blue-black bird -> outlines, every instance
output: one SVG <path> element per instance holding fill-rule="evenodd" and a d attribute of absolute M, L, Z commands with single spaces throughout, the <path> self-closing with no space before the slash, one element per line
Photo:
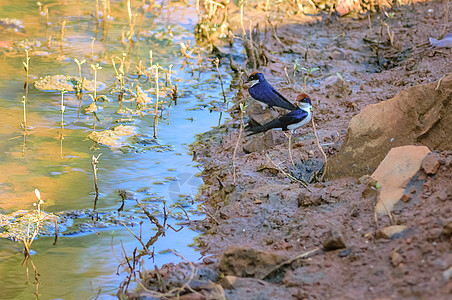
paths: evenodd
<path fill-rule="evenodd" d="M 287 109 L 292 111 L 298 108 L 290 102 L 275 89 L 267 81 L 262 73 L 254 72 L 248 78 L 248 82 L 253 82 L 252 86 L 248 90 L 251 96 L 255 99 L 267 105 L 272 108 L 274 106 Z"/>
<path fill-rule="evenodd" d="M 296 107 L 288 113 L 265 124 L 246 129 L 251 132 L 248 136 L 259 133 L 267 131 L 271 129 L 277 129 L 285 131 L 292 131 L 310 122 L 312 115 L 312 105 L 311 100 L 307 94 L 302 93 L 297 96 L 296 102 L 297 106 L 293 106 Z"/>

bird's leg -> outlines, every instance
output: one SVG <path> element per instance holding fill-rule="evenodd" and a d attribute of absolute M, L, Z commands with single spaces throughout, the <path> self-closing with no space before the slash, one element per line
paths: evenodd
<path fill-rule="evenodd" d="M 289 133 L 287 134 L 284 132 L 285 135 L 288 136 L 289 140 L 289 144 L 288 147 L 290 159 L 292 163 L 292 164 L 295 168 L 295 166 L 293 158 L 291 149 L 292 147 L 292 130 L 289 130 Z"/>

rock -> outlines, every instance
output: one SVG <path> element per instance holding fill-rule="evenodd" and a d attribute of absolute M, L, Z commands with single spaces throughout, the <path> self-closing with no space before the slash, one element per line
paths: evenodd
<path fill-rule="evenodd" d="M 439 167 L 439 163 L 437 159 L 432 155 L 428 155 L 422 160 L 421 165 L 422 169 L 429 175 L 432 175 L 436 173 Z"/>
<path fill-rule="evenodd" d="M 426 237 L 428 241 L 434 241 L 438 239 L 441 235 L 443 231 L 441 228 L 432 228 L 426 231 Z"/>
<path fill-rule="evenodd" d="M 320 285 L 320 284 L 327 274 L 327 268 L 323 271 L 320 270 L 316 272 L 307 266 L 303 266 L 292 270 L 288 270 L 285 275 L 282 281 L 283 284 L 288 287 L 297 287 L 307 285 Z"/>
<path fill-rule="evenodd" d="M 446 270 L 443 272 L 443 276 L 445 280 L 445 281 L 449 281 L 452 277 L 452 266 L 450 267 Z"/>
<path fill-rule="evenodd" d="M 204 264 L 209 265 L 215 263 L 217 261 L 214 257 L 210 256 L 208 257 L 204 257 L 202 260 Z"/>
<path fill-rule="evenodd" d="M 450 236 L 452 236 L 452 220 L 450 220 L 443 225 L 443 229 L 442 231 L 445 235 Z"/>
<path fill-rule="evenodd" d="M 366 185 L 366 186 L 362 192 L 362 197 L 365 198 L 369 198 L 374 197 L 378 195 L 378 190 L 377 186 L 379 185 L 378 181 L 371 177 L 371 176 L 367 176 L 370 178 L 365 181 Z"/>
<path fill-rule="evenodd" d="M 390 255 L 390 260 L 393 267 L 397 267 L 399 264 L 403 262 L 403 258 L 397 251 L 393 250 Z"/>
<path fill-rule="evenodd" d="M 252 104 L 250 104 L 247 108 L 247 113 L 250 119 L 250 122 L 252 126 L 258 125 L 262 125 L 268 122 L 273 119 L 277 118 L 279 115 L 277 111 L 273 109 L 267 108 L 264 109 L 262 105 L 256 101 L 253 100 Z"/>
<path fill-rule="evenodd" d="M 299 180 L 304 182 L 309 183 L 313 182 L 318 174 L 321 174 L 324 164 L 322 160 L 315 159 L 310 157 L 309 159 L 297 162 L 293 165 L 289 167 L 289 174 L 295 178 Z"/>
<path fill-rule="evenodd" d="M 224 291 L 223 297 L 211 298 L 205 298 L 208 299 L 293 299 L 292 291 L 283 288 L 279 285 L 273 284 L 266 281 L 253 278 L 245 278 L 227 275 L 223 279 L 219 280 L 219 282 L 225 290 Z"/>
<path fill-rule="evenodd" d="M 198 291 L 198 293 L 193 293 L 184 295 L 176 298 L 180 299 L 190 300 L 207 299 L 224 299 L 224 292 L 223 287 L 219 284 L 215 283 L 211 281 L 205 281 L 193 280 L 190 284 L 190 288 L 193 290 Z"/>
<path fill-rule="evenodd" d="M 401 147 L 392 148 L 372 175 L 372 176 L 380 185 L 378 199 L 376 206 L 376 212 L 380 215 L 387 214 L 387 211 L 391 211 L 396 203 L 400 200 L 404 192 L 406 185 L 415 174 L 420 169 L 422 160 L 431 152 L 426 146 L 403 146 Z"/>
<path fill-rule="evenodd" d="M 298 195 L 297 202 L 298 200 L 298 207 L 304 207 L 314 205 L 320 205 L 323 199 L 321 194 L 317 193 L 313 193 L 306 190 L 302 190 Z"/>
<path fill-rule="evenodd" d="M 327 234 L 323 247 L 325 251 L 337 250 L 338 249 L 346 248 L 345 241 L 345 240 L 342 233 L 338 230 L 332 228 Z"/>
<path fill-rule="evenodd" d="M 352 118 L 343 145 L 338 153 L 329 158 L 326 175 L 328 179 L 343 177 L 354 177 L 358 178 L 366 174 L 371 174 L 376 168 L 391 148 L 405 145 L 422 144 L 431 149 L 446 150 L 452 149 L 452 104 L 452 75 L 448 75 L 439 82 L 435 82 L 424 85 L 415 86 L 401 92 L 391 99 L 365 107 L 360 113 Z"/>
<path fill-rule="evenodd" d="M 353 92 L 348 82 L 340 78 L 336 75 L 332 75 L 328 77 L 327 77 L 324 82 L 324 88 L 328 90 L 328 95 L 334 95 L 339 98 L 343 97 L 344 96 L 349 95 Z"/>
<path fill-rule="evenodd" d="M 346 257 L 348 256 L 353 252 L 349 249 L 343 249 L 345 250 L 341 250 L 338 254 L 339 257 Z"/>
<path fill-rule="evenodd" d="M 332 51 L 329 56 L 332 60 L 343 60 L 345 59 L 345 55 L 344 52 L 339 49 L 335 49 L 337 50 Z"/>
<path fill-rule="evenodd" d="M 412 195 L 410 194 L 404 194 L 401 198 L 402 201 L 406 203 L 411 201 L 412 199 Z"/>
<path fill-rule="evenodd" d="M 233 289 L 236 287 L 234 287 L 238 278 L 238 277 L 230 275 L 226 275 L 228 276 L 224 276 L 220 281 L 220 284 L 226 289 Z"/>
<path fill-rule="evenodd" d="M 270 252 L 257 250 L 252 248 L 236 246 L 231 246 L 226 249 L 220 262 L 220 272 L 226 275 L 231 275 L 239 277 L 255 277 L 260 278 L 268 274 L 275 267 L 286 260 L 285 258 L 277 254 Z"/>
<path fill-rule="evenodd" d="M 270 149 L 277 145 L 276 140 L 275 134 L 277 134 L 273 131 L 272 130 L 265 132 L 264 135 L 255 136 L 243 146 L 243 151 L 247 154 L 254 152 L 259 152 L 261 151 Z"/>
<path fill-rule="evenodd" d="M 228 289 L 237 289 L 243 287 L 247 287 L 253 284 L 253 283 L 257 283 L 261 285 L 269 285 L 266 281 L 258 279 L 252 278 L 248 278 L 238 277 L 230 275 L 227 275 L 222 278 L 219 282 L 223 288 Z"/>
<path fill-rule="evenodd" d="M 429 38 L 430 45 L 434 47 L 443 48 L 452 48 L 452 33 L 448 33 L 444 35 L 443 39 L 439 40 L 434 38 Z"/>
<path fill-rule="evenodd" d="M 337 12 L 339 16 L 343 16 L 347 14 L 352 11 L 359 10 L 360 6 L 360 1 L 356 0 L 339 0 L 337 5 L 336 8 L 336 12 Z"/>
<path fill-rule="evenodd" d="M 377 238 L 391 239 L 395 239 L 403 237 L 408 233 L 409 229 L 409 227 L 404 225 L 392 225 L 394 226 L 389 226 L 384 228 L 378 232 L 377 233 Z"/>
<path fill-rule="evenodd" d="M 191 294 L 186 294 L 179 297 L 180 300 L 201 300 L 206 299 L 205 296 L 202 295 L 198 293 L 189 293 Z"/>

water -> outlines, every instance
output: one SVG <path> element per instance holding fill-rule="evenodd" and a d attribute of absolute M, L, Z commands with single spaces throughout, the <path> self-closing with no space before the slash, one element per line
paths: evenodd
<path fill-rule="evenodd" d="M 162 223 L 162 201 L 150 202 L 149 197 L 164 198 L 169 206 L 178 200 L 180 193 L 194 199 L 201 180 L 195 176 L 199 171 L 188 152 L 188 144 L 193 142 L 197 133 L 205 132 L 219 123 L 220 113 L 210 111 L 212 100 L 221 106 L 222 96 L 217 76 L 210 67 L 201 73 L 200 80 L 192 76 L 189 67 L 180 72 L 184 58 L 180 56 L 180 42 L 195 44 L 193 29 L 197 19 L 194 7 L 174 3 L 170 15 L 165 5 L 160 16 L 155 18 L 153 13 L 140 11 L 142 1 L 131 1 L 132 14 L 136 14 L 135 33 L 139 30 L 142 16 L 141 38 L 130 53 L 129 78 L 133 79 L 136 62 L 141 60 L 149 66 L 149 50 L 153 51 L 154 62 L 166 67 L 173 65 L 173 82 L 178 84 L 180 97 L 177 106 L 173 105 L 164 111 L 164 119 L 158 122 L 158 143 L 171 146 L 172 151 L 133 153 L 126 153 L 94 143 L 85 137 L 92 131 L 93 119 L 88 115 L 81 115 L 80 121 L 76 122 L 79 102 L 73 93 L 65 94 L 64 139 L 61 147 L 59 136 L 60 130 L 60 94 L 56 92 L 41 92 L 30 85 L 27 108 L 28 125 L 32 126 L 24 146 L 23 131 L 19 126 L 23 117 L 21 100 L 25 93 L 23 87 L 25 76 L 22 63 L 25 59 L 25 51 L 0 49 L 0 108 L 2 119 L 0 126 L 0 169 L 0 206 L 2 214 L 21 209 L 32 210 L 35 201 L 34 188 L 39 189 L 45 202 L 43 211 L 55 213 L 93 208 L 93 175 L 90 157 L 99 155 L 99 183 L 100 195 L 97 205 L 97 211 L 107 213 L 118 209 L 122 201 L 115 190 L 122 189 L 131 191 L 157 215 Z M 35 253 L 31 258 L 39 273 L 39 299 L 88 299 L 100 294 L 99 300 L 112 298 L 125 275 L 122 271 L 117 275 L 118 265 L 124 262 L 121 240 L 128 256 L 135 248 L 142 249 L 141 244 L 123 226 L 110 226 L 64 236 L 70 231 L 62 232 L 55 247 L 52 237 L 40 237 L 31 245 Z M 18 32 L 0 32 L 0 43 L 13 47 L 12 42 L 26 39 L 41 41 L 40 53 L 30 57 L 30 77 L 32 82 L 43 76 L 59 74 L 77 76 L 78 68 L 72 58 L 88 60 L 83 66 L 83 77 L 93 79 L 89 66 L 92 37 L 96 36 L 96 16 L 93 1 L 45 1 L 48 8 L 50 25 L 46 26 L 46 15 L 40 16 L 35 0 L 15 2 L 0 0 L 0 18 L 15 18 L 22 21 L 23 29 Z M 116 114 L 119 106 L 116 96 L 109 94 L 115 80 L 110 58 L 128 51 L 129 44 L 121 45 L 121 32 L 128 29 L 127 1 L 111 1 L 112 18 L 106 39 L 103 33 L 101 23 L 94 46 L 94 60 L 102 66 L 98 80 L 106 84 L 106 89 L 97 93 L 109 96 L 110 102 L 98 103 L 104 109 L 99 115 L 101 122 L 96 125 L 97 131 L 113 128 L 115 120 L 126 117 Z M 21 265 L 23 244 L 0 238 L 0 299 L 34 299 L 36 290 L 32 267 L 29 262 L 29 282 L 27 282 L 26 267 Z M 183 225 L 179 232 L 168 229 L 152 246 L 155 252 L 155 259 L 144 258 L 147 270 L 169 262 L 177 262 L 181 259 L 163 249 L 174 249 L 190 260 L 196 261 L 202 256 L 190 245 L 197 233 Z M 158 232 L 145 216 L 134 200 L 126 200 L 125 214 L 136 217 L 136 222 L 143 221 L 142 239 L 145 243 Z M 152 136 L 153 115 L 133 116 L 138 132 Z M 45 45 L 50 36 L 58 42 L 62 21 L 66 21 L 63 50 L 66 60 L 57 59 L 60 54 L 59 45 L 53 45 L 49 51 Z M 185 208 L 191 219 L 200 219 L 195 203 Z M 168 219 L 167 223 L 179 230 L 176 224 L 186 218 L 181 210 L 176 209 L 182 217 Z M 91 102 L 86 92 L 83 96 L 83 106 Z M 141 233 L 138 225 L 132 229 L 137 236 Z M 229 82 L 225 70 L 221 69 L 224 81 Z M 202 102 L 206 108 L 191 110 Z M 167 26 L 171 26 L 172 39 L 169 34 Z"/>

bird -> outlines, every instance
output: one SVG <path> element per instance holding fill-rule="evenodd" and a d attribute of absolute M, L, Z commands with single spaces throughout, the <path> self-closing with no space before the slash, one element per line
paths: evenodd
<path fill-rule="evenodd" d="M 276 90 L 270 84 L 265 78 L 263 74 L 258 72 L 255 72 L 249 75 L 247 82 L 253 82 L 252 86 L 248 90 L 251 96 L 255 99 L 263 103 L 271 108 L 278 107 L 286 109 L 292 111 L 296 109 L 297 107 L 289 101 Z"/>
<path fill-rule="evenodd" d="M 305 125 L 310 122 L 312 115 L 312 105 L 310 97 L 305 93 L 300 93 L 297 97 L 296 102 L 296 106 L 288 113 L 269 122 L 259 126 L 248 128 L 246 129 L 251 132 L 246 136 L 249 136 L 263 132 L 273 129 L 277 129 L 291 132 L 300 127 Z"/>

